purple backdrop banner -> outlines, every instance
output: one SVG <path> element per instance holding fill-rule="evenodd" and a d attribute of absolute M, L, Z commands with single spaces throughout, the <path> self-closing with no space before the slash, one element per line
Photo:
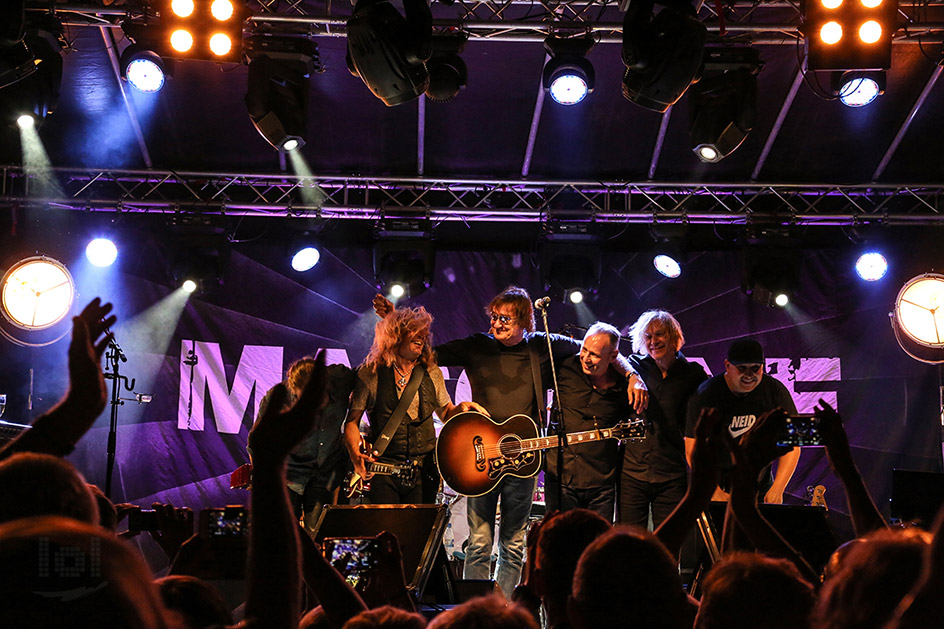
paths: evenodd
<path fill-rule="evenodd" d="M 285 367 L 298 357 L 328 348 L 330 360 L 356 366 L 367 353 L 376 319 L 369 307 L 374 290 L 369 249 L 324 249 L 321 263 L 305 275 L 288 270 L 282 249 L 260 247 L 234 251 L 224 285 L 212 295 L 182 299 L 143 265 L 127 265 L 107 281 L 77 272 L 81 305 L 96 293 L 114 302 L 121 321 L 115 331 L 129 361 L 120 365 L 122 375 L 135 379 L 134 391 L 154 395 L 150 405 L 129 401 L 118 408 L 117 464 L 113 493 L 116 500 L 145 504 L 158 501 L 199 508 L 247 501 L 247 493 L 229 489 L 229 473 L 246 461 L 246 439 L 262 394 L 282 377 Z M 692 256 L 683 277 L 671 281 L 656 274 L 645 254 L 605 254 L 599 295 L 579 307 L 554 302 L 549 313 L 551 331 L 604 319 L 625 331 L 644 309 L 663 308 L 676 314 L 688 339 L 683 352 L 718 374 L 730 340 L 752 334 L 765 345 L 770 373 L 788 385 L 800 411 L 809 411 L 820 396 L 837 405 L 847 424 L 856 460 L 878 504 L 887 511 L 892 468 L 942 470 L 938 369 L 908 358 L 895 343 L 887 316 L 904 277 L 893 277 L 869 287 L 850 276 L 846 263 L 827 252 L 806 252 L 801 274 L 802 288 L 793 306 L 782 311 L 755 304 L 740 291 L 741 261 L 736 253 L 715 252 Z M 528 253 L 438 252 L 432 288 L 411 303 L 425 305 L 435 317 L 434 340 L 443 341 L 488 329 L 483 307 L 495 293 L 511 283 L 525 287 L 536 297 L 544 292 L 535 256 Z M 11 399 L 5 420 L 29 421 L 55 401 L 64 389 L 66 339 L 44 348 L 23 348 L 4 343 L 7 358 L 0 374 Z M 804 449 L 786 501 L 804 502 L 808 485 L 824 484 L 829 505 L 837 516 L 846 510 L 845 500 L 821 449 Z M 92 482 L 104 485 L 108 409 L 70 458 Z M 448 372 L 450 391 L 462 400 L 468 394 L 460 371 Z M 28 408 L 28 370 L 33 370 L 32 409 Z M 161 251 L 139 251 L 139 257 L 161 258 Z M 193 367 L 184 362 L 192 350 L 198 361 Z"/>

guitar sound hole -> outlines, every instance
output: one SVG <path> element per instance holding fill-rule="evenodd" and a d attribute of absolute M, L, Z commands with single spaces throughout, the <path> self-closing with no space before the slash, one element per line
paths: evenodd
<path fill-rule="evenodd" d="M 510 458 L 517 456 L 521 453 L 521 448 L 520 441 L 513 437 L 505 437 L 500 441 L 499 448 L 500 452 L 503 457 Z"/>

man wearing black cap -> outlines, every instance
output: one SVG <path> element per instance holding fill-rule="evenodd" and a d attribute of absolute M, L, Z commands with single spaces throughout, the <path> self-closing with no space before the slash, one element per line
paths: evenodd
<path fill-rule="evenodd" d="M 751 428 L 759 416 L 765 412 L 780 407 L 789 414 L 796 414 L 796 407 L 786 387 L 773 377 L 765 377 L 765 361 L 763 347 L 755 339 L 740 339 L 731 344 L 725 364 L 725 371 L 703 382 L 689 403 L 685 434 L 686 454 L 689 458 L 694 441 L 694 426 L 703 408 L 717 408 L 732 437 L 738 438 Z M 783 493 L 795 470 L 799 458 L 800 448 L 794 448 L 776 461 L 776 476 L 771 476 L 771 466 L 766 467 L 760 474 L 758 481 L 765 503 L 783 503 Z M 721 477 L 712 500 L 728 500 L 728 474 L 731 464 L 727 456 L 722 459 Z"/>

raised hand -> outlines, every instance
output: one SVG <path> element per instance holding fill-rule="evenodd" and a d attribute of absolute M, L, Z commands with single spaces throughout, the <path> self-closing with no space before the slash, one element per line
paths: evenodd
<path fill-rule="evenodd" d="M 70 413 L 81 413 L 91 423 L 104 410 L 108 398 L 101 366 L 102 355 L 113 338 L 113 334 L 108 330 L 117 320 L 116 316 L 109 314 L 112 309 L 112 303 L 102 304 L 100 298 L 96 297 L 87 305 L 79 316 L 73 318 L 73 334 L 68 353 L 70 388 L 61 404 L 68 405 Z"/>
<path fill-rule="evenodd" d="M 304 387 L 296 403 L 289 409 L 281 411 L 289 392 L 283 383 L 273 388 L 268 406 L 258 419 L 249 434 L 248 444 L 252 451 L 254 467 L 261 463 L 282 463 L 294 447 L 311 431 L 320 415 L 326 399 L 326 385 L 327 381 L 324 352 L 318 354 L 310 379 Z"/>
<path fill-rule="evenodd" d="M 148 532 L 172 561 L 182 545 L 194 535 L 194 515 L 192 510 L 186 507 L 176 508 L 170 504 L 165 504 L 154 502 L 151 507 L 156 512 L 158 523 L 158 529 Z"/>
<path fill-rule="evenodd" d="M 375 312 L 380 318 L 384 318 L 394 310 L 394 306 L 392 302 L 383 296 L 384 295 L 377 293 L 373 299 L 372 304 Z"/>

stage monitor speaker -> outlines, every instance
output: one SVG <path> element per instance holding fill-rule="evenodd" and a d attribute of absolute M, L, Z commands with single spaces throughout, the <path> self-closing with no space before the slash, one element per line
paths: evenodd
<path fill-rule="evenodd" d="M 814 569 L 821 570 L 826 564 L 829 558 L 838 546 L 838 542 L 827 516 L 827 508 L 800 505 L 759 504 L 760 512 L 764 517 L 784 538 L 796 550 L 802 555 Z M 727 506 L 727 502 L 712 502 L 710 506 L 710 515 L 716 534 L 716 538 L 720 543 L 725 511 Z"/>
<path fill-rule="evenodd" d="M 404 571 L 408 586 L 417 596 L 421 596 L 441 542 L 447 521 L 448 505 L 327 505 L 318 520 L 315 531 L 315 540 L 320 543 L 327 537 L 373 537 L 384 531 L 392 533 L 397 537 L 400 546 Z"/>
<path fill-rule="evenodd" d="M 892 473 L 892 486 L 890 506 L 890 513 L 892 517 L 902 521 L 908 521 L 917 520 L 926 527 L 930 526 L 933 522 L 944 501 L 944 473 L 895 469 Z"/>

